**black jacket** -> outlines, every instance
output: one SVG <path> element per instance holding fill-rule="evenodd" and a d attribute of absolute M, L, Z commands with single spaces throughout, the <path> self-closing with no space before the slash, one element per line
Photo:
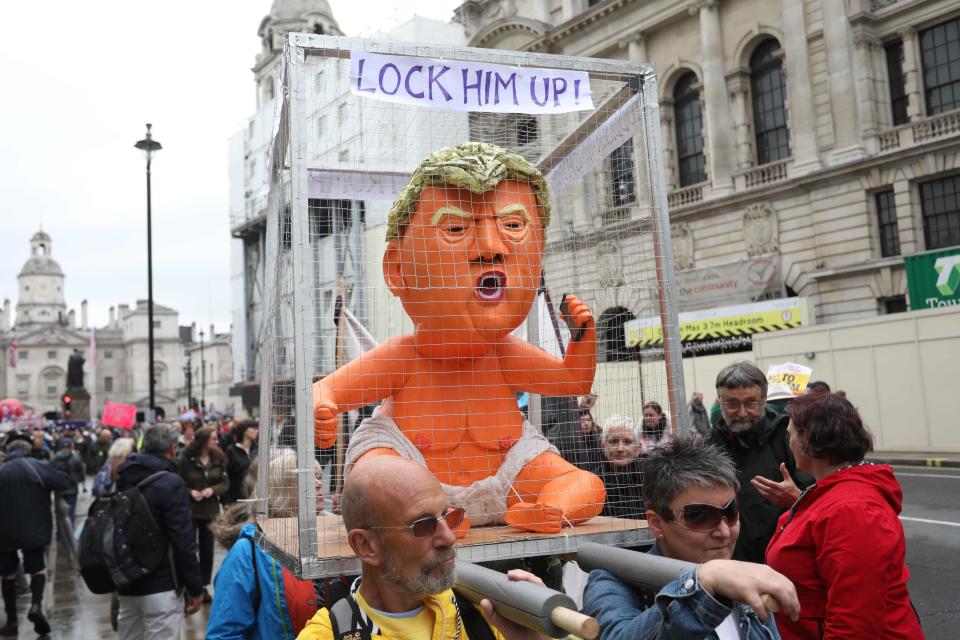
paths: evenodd
<path fill-rule="evenodd" d="M 599 470 L 598 474 L 603 481 L 606 489 L 606 498 L 601 515 L 620 518 L 639 519 L 645 519 L 645 511 L 642 493 L 642 477 L 641 466 L 642 458 L 637 458 L 625 467 L 614 468 L 609 462 L 605 460 Z"/>
<path fill-rule="evenodd" d="M 782 481 L 779 465 L 783 462 L 801 490 L 813 482 L 812 477 L 797 471 L 795 461 L 789 448 L 789 437 L 786 430 L 789 422 L 789 416 L 778 414 L 767 407 L 764 417 L 747 430 L 736 434 L 730 434 L 721 414 L 711 431 L 710 440 L 730 454 L 736 466 L 740 488 L 737 493 L 740 512 L 740 531 L 732 559 L 763 564 L 767 545 L 773 535 L 779 515 L 787 509 L 772 503 L 759 494 L 749 481 L 758 474 L 774 481 Z"/>
<path fill-rule="evenodd" d="M 603 462 L 599 439 L 599 431 L 584 434 L 580 427 L 577 399 L 572 397 L 557 397 L 543 396 L 542 401 L 542 416 L 543 432 L 550 443 L 556 447 L 563 458 L 578 468 L 596 473 Z"/>
<path fill-rule="evenodd" d="M 169 471 L 170 473 L 147 484 L 141 492 L 150 507 L 159 528 L 166 536 L 171 546 L 173 561 L 176 567 L 179 585 L 184 586 L 191 597 L 202 594 L 202 588 L 195 536 L 191 513 L 188 505 L 189 499 L 183 480 L 176 474 L 174 464 L 165 458 L 150 454 L 133 454 L 119 469 L 117 480 L 117 490 L 122 491 L 130 488 L 157 471 Z M 159 565 L 156 570 L 119 592 L 121 596 L 143 596 L 175 589 L 174 577 L 170 563 L 164 562 Z"/>
<path fill-rule="evenodd" d="M 229 504 L 248 497 L 244 488 L 244 480 L 257 450 L 256 444 L 253 445 L 249 454 L 241 447 L 232 443 L 224 452 L 227 458 L 227 471 L 229 478 L 229 488 L 221 497 L 221 502 Z"/>
<path fill-rule="evenodd" d="M 14 451 L 8 455 L 4 464 L 0 465 L 0 552 L 22 549 L 42 548 L 50 543 L 52 535 L 51 491 L 65 491 L 75 486 L 73 481 L 64 473 L 20 451 Z"/>
<path fill-rule="evenodd" d="M 71 488 L 60 492 L 63 495 L 76 495 L 78 492 L 78 484 L 82 484 L 85 479 L 83 465 L 78 455 L 74 452 L 69 452 L 64 450 L 57 453 L 49 463 L 53 467 L 66 474 L 70 477 L 74 484 Z"/>

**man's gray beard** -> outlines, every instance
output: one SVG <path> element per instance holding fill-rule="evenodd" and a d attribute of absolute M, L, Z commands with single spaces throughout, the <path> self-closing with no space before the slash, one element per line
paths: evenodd
<path fill-rule="evenodd" d="M 382 579 L 410 595 L 424 596 L 440 593 L 452 587 L 455 581 L 455 564 L 444 565 L 441 573 L 438 577 L 431 574 L 432 570 L 452 557 L 456 557 L 456 550 L 452 547 L 437 550 L 434 558 L 424 563 L 412 579 L 405 576 L 398 564 L 391 560 L 384 565 Z"/>
<path fill-rule="evenodd" d="M 747 430 L 751 428 L 755 423 L 750 421 L 736 421 L 734 422 L 728 422 L 728 427 L 731 433 L 739 433 Z"/>

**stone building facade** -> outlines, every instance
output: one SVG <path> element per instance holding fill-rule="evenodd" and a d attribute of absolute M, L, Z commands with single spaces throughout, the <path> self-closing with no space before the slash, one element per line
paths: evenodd
<path fill-rule="evenodd" d="M 80 318 L 66 305 L 63 269 L 53 257 L 51 236 L 41 229 L 30 240 L 30 256 L 18 275 L 18 299 L 14 310 L 9 300 L 5 300 L 0 317 L 0 347 L 5 355 L 0 362 L 0 397 L 16 398 L 40 413 L 60 411 L 62 396 L 66 390 L 67 361 L 76 349 L 84 358 L 84 385 L 91 396 L 91 415 L 97 416 L 105 401 L 129 403 L 144 407 L 149 404 L 148 353 L 148 305 L 145 299 L 138 300 L 133 308 L 126 304 L 110 307 L 108 324 L 96 328 L 88 322 L 88 306 L 85 299 L 81 304 Z M 188 403 L 185 383 L 187 363 L 195 365 L 194 378 L 200 380 L 200 358 L 188 360 L 188 356 L 197 345 L 195 328 L 179 326 L 179 315 L 176 310 L 154 303 L 154 366 L 156 405 L 165 409 L 168 416 Z M 216 367 L 210 370 L 208 379 L 215 392 L 206 399 L 222 409 L 228 408 L 232 400 L 228 397 L 230 346 L 229 334 L 215 335 L 209 352 Z M 198 386 L 193 395 L 200 398 Z M 216 364 L 225 359 L 228 365 Z"/>
<path fill-rule="evenodd" d="M 818 323 L 858 319 L 906 310 L 907 287 L 903 256 L 960 244 L 960 6 L 947 0 L 468 0 L 457 7 L 455 19 L 465 26 L 469 46 L 653 62 L 657 73 L 665 172 L 676 273 L 727 265 L 758 255 L 776 256 L 782 272 L 781 295 L 808 298 Z M 591 233 L 589 219 L 573 220 L 578 248 L 600 258 L 583 262 L 589 290 L 631 281 L 630 264 L 617 263 L 617 254 L 631 255 L 630 220 L 640 218 L 644 203 L 643 154 L 632 153 L 632 183 L 625 191 L 622 171 L 599 170 L 585 188 L 601 193 L 602 223 L 622 230 L 612 244 L 609 234 Z M 615 299 L 604 302 L 626 319 L 651 311 Z M 562 229 L 550 242 L 564 243 L 568 236 Z"/>

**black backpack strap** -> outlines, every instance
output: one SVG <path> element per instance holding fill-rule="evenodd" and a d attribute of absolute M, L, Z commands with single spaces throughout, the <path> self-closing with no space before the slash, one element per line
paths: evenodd
<path fill-rule="evenodd" d="M 152 482 L 162 476 L 171 472 L 167 471 L 158 471 L 148 476 L 144 479 L 137 483 L 136 488 L 141 489 L 146 485 Z"/>
<path fill-rule="evenodd" d="M 256 615 L 259 610 L 261 599 L 260 584 L 259 571 L 258 573 L 256 554 L 256 542 L 251 538 L 247 538 L 251 548 L 251 555 L 252 569 L 254 577 L 254 614 Z"/>
<path fill-rule="evenodd" d="M 371 632 L 369 627 L 364 624 L 360 610 L 352 595 L 346 595 L 335 602 L 328 610 L 330 622 L 334 640 L 371 640 Z"/>
<path fill-rule="evenodd" d="M 478 609 L 470 601 L 463 597 L 454 589 L 454 597 L 457 610 L 465 629 L 467 637 L 471 640 L 495 640 L 495 636 L 489 624 Z"/>

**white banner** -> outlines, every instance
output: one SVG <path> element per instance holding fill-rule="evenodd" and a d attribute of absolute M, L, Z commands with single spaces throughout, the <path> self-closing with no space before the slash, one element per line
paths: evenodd
<path fill-rule="evenodd" d="M 351 92 L 355 95 L 391 102 L 445 110 L 535 114 L 558 113 L 594 109 L 587 72 L 527 67 L 514 67 L 496 64 L 376 54 L 360 51 L 351 51 Z"/>
<path fill-rule="evenodd" d="M 309 198 L 349 199 L 354 200 L 393 200 L 410 179 L 410 173 L 325 169 L 308 169 L 308 182 Z"/>

